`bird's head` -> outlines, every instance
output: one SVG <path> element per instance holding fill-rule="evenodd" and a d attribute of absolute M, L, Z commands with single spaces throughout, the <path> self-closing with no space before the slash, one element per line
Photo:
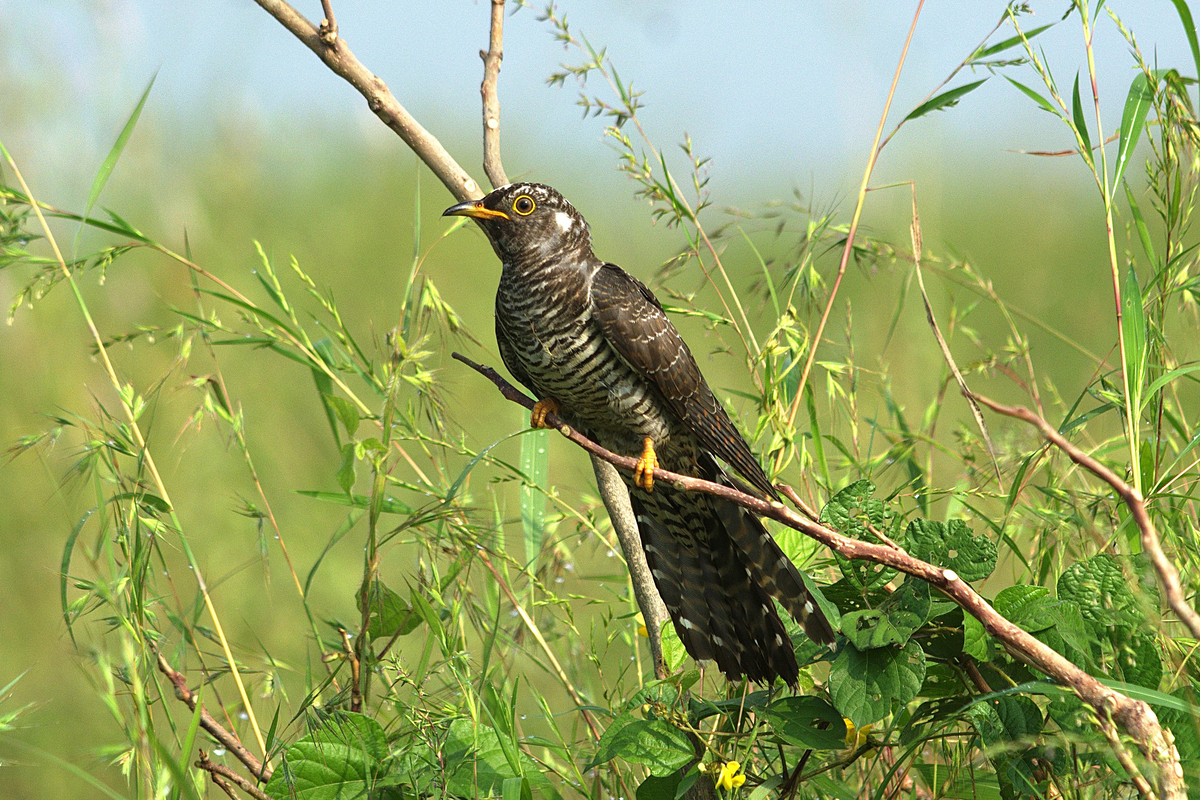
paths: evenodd
<path fill-rule="evenodd" d="M 479 200 L 460 203 L 445 210 L 443 216 L 465 216 L 473 218 L 487 235 L 500 259 L 507 263 L 530 263 L 569 256 L 575 252 L 590 253 L 590 233 L 587 223 L 575 208 L 556 190 L 546 185 L 534 183 L 516 183 L 498 188 Z"/>

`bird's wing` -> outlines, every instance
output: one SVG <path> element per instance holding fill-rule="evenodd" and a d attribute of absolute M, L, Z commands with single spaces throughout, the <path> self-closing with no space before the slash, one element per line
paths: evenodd
<path fill-rule="evenodd" d="M 772 497 L 778 496 L 751 450 L 707 385 L 692 354 L 650 289 L 616 265 L 606 263 L 594 275 L 591 291 L 594 317 L 607 341 L 634 370 L 657 389 L 675 415 L 683 421 L 702 446 L 727 463 L 757 488 Z"/>

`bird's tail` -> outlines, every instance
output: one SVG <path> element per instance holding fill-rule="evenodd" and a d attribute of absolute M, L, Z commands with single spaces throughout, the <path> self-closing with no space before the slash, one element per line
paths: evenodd
<path fill-rule="evenodd" d="M 793 687 L 798 679 L 798 667 L 791 643 L 772 601 L 773 596 L 801 623 L 809 637 L 821 643 L 833 642 L 834 633 L 791 562 L 787 559 L 756 516 L 728 501 L 695 493 L 686 493 L 660 483 L 649 494 L 631 485 L 631 496 L 649 566 L 676 630 L 689 654 L 697 660 L 713 660 L 729 680 L 745 678 L 768 684 L 777 676 Z M 733 485 L 713 460 L 705 459 L 700 465 L 699 476 Z"/>

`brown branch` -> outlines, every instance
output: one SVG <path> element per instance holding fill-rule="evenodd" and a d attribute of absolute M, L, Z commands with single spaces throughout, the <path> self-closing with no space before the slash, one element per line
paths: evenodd
<path fill-rule="evenodd" d="M 351 696 L 351 712 L 361 712 L 362 704 L 362 697 L 360 681 L 360 662 L 355 652 L 355 647 L 348 632 L 343 627 L 339 632 L 343 642 L 343 648 L 351 667 L 351 682 L 350 686 Z"/>
<path fill-rule="evenodd" d="M 500 110 L 497 83 L 503 57 L 502 43 L 505 0 L 491 0 L 491 15 L 489 45 L 488 51 L 479 51 L 484 64 L 484 75 L 481 86 L 484 154 L 483 167 L 493 188 L 509 184 L 509 182 L 501 161 L 500 142 Z"/>
<path fill-rule="evenodd" d="M 222 781 L 218 780 L 218 776 L 222 779 L 233 783 L 257 800 L 272 800 L 269 796 L 247 779 L 228 767 L 209 760 L 207 754 L 204 750 L 200 750 L 200 759 L 194 763 L 196 767 L 210 773 L 215 783 L 221 786 Z"/>
<path fill-rule="evenodd" d="M 338 36 L 338 30 L 335 18 L 332 9 L 331 0 L 322 0 L 322 6 L 324 14 L 324 18 L 321 24 L 318 32 L 321 40 L 326 46 L 332 47 L 337 40 Z"/>
<path fill-rule="evenodd" d="M 935 566 L 889 546 L 849 538 L 784 506 L 781 502 L 767 500 L 712 482 L 658 468 L 653 473 L 654 480 L 683 491 L 698 491 L 727 499 L 749 510 L 809 536 L 845 558 L 863 560 L 887 566 L 931 584 L 983 624 L 986 631 L 1002 643 L 1008 653 L 1071 689 L 1103 719 L 1109 715 L 1134 739 L 1145 758 L 1154 766 L 1161 800 L 1182 800 L 1185 796 L 1178 753 L 1172 741 L 1166 737 L 1151 707 L 1105 686 L 1056 651 L 998 613 L 993 606 L 950 569 Z M 577 445 L 617 467 L 633 471 L 638 459 L 612 453 L 579 433 L 552 414 L 545 421 Z M 493 370 L 454 352 L 453 357 L 490 379 L 505 398 L 530 409 L 535 403 Z"/>
<path fill-rule="evenodd" d="M 324 42 L 318 29 L 285 0 L 254 0 L 321 59 L 333 72 L 347 81 L 367 99 L 370 109 L 410 147 L 414 152 L 435 174 L 458 200 L 476 199 L 482 195 L 479 185 L 455 161 L 436 138 L 425 129 L 399 102 L 384 83 L 360 62 L 340 36 L 329 45 Z"/>
<path fill-rule="evenodd" d="M 210 773 L 210 778 L 215 785 L 219 788 L 232 800 L 242 800 L 231 783 L 215 773 Z"/>
<path fill-rule="evenodd" d="M 272 769 L 253 756 L 242 744 L 236 735 L 225 728 L 201 706 L 200 717 L 200 725 L 224 747 L 248 768 L 251 773 L 265 783 L 272 775 Z M 190 710 L 195 710 L 198 702 L 196 694 L 188 688 L 186 676 L 171 667 L 164 656 L 160 653 L 157 660 L 159 669 L 173 684 L 176 697 L 187 705 Z"/>
<path fill-rule="evenodd" d="M 1186 601 L 1177 571 L 1162 549 L 1160 539 L 1140 491 L 1123 480 L 1110 469 L 1069 441 L 1043 418 L 1027 408 L 1006 406 L 983 396 L 975 395 L 977 400 L 997 413 L 1023 420 L 1037 427 L 1045 438 L 1065 453 L 1074 462 L 1099 477 L 1117 492 L 1130 510 L 1141 534 L 1142 547 L 1152 562 L 1171 608 L 1194 636 L 1200 639 L 1200 616 Z"/>

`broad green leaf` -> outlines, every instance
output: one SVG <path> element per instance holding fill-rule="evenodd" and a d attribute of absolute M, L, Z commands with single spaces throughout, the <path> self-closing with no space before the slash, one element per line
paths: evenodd
<path fill-rule="evenodd" d="M 1113 643 L 1116 650 L 1116 661 L 1126 682 L 1150 689 L 1157 689 L 1161 682 L 1163 672 L 1161 659 L 1153 635 L 1141 634 L 1128 637 L 1114 637 Z"/>
<path fill-rule="evenodd" d="M 981 622 L 971 615 L 964 615 L 964 635 L 963 652 L 979 661 L 988 661 L 991 656 L 991 648 L 987 633 Z"/>
<path fill-rule="evenodd" d="M 370 596 L 370 605 L 367 631 L 370 639 L 387 638 L 397 635 L 405 635 L 416 629 L 422 622 L 421 616 L 410 608 L 403 598 L 376 580 Z"/>
<path fill-rule="evenodd" d="M 388 755 L 387 737 L 379 723 L 363 714 L 340 713 L 335 716 L 315 721 L 313 730 L 286 750 L 283 764 L 277 768 L 265 788 L 266 794 L 274 800 L 346 800 L 369 797 L 384 768 L 383 764 Z"/>
<path fill-rule="evenodd" d="M 638 787 L 635 794 L 636 800 L 674 800 L 684 796 L 699 777 L 699 770 L 694 767 L 685 773 L 676 772 L 664 777 L 649 775 Z"/>
<path fill-rule="evenodd" d="M 339 485 L 348 496 L 351 492 L 356 480 L 356 475 L 355 471 L 356 463 L 355 447 L 353 443 L 348 443 L 342 446 L 342 462 L 336 474 L 336 478 Z"/>
<path fill-rule="evenodd" d="M 839 750 L 845 748 L 846 728 L 842 715 L 822 698 L 810 696 L 791 696 L 776 701 L 767 708 L 765 713 L 774 733 L 789 743 L 805 748 L 817 750 Z"/>
<path fill-rule="evenodd" d="M 548 483 L 548 450 L 549 430 L 536 430 L 524 433 L 521 441 L 520 468 L 525 477 L 519 489 L 526 564 L 532 572 L 535 568 L 542 549 L 545 531 L 546 491 Z"/>
<path fill-rule="evenodd" d="M 1083 143 L 1081 154 L 1088 163 L 1092 163 L 1090 139 L 1082 106 L 1079 88 L 1079 73 L 1077 72 L 1072 95 L 1072 103 L 1073 125 Z"/>
<path fill-rule="evenodd" d="M 1113 181 L 1113 186 L 1120 185 L 1121 178 L 1139 138 L 1154 97 L 1157 86 L 1157 74 L 1153 86 L 1145 73 L 1139 71 L 1131 83 L 1125 104 L 1119 134 L 1117 159 Z"/>
<path fill-rule="evenodd" d="M 674 672 L 679 669 L 684 659 L 687 655 L 686 650 L 673 624 L 667 622 L 660 628 L 660 639 L 665 666 L 668 672 Z"/>
<path fill-rule="evenodd" d="M 928 618 L 931 606 L 928 584 L 915 579 L 905 580 L 902 587 L 890 596 L 880 608 L 848 612 L 842 618 L 841 630 L 853 645 L 861 650 L 889 646 L 903 646 Z"/>
<path fill-rule="evenodd" d="M 597 744 L 597 750 L 586 769 L 605 763 L 618 757 L 629 763 L 645 765 L 653 775 L 661 777 L 666 776 L 684 766 L 696 757 L 696 750 L 686 732 L 660 719 L 637 719 L 627 712 L 614 720 Z"/>
<path fill-rule="evenodd" d="M 961 578 L 966 581 L 980 580 L 987 577 L 995 568 L 998 555 L 996 544 L 988 537 L 974 535 L 964 520 L 954 518 L 947 523 L 937 521 L 918 519 L 911 522 L 906 531 L 906 542 L 912 555 L 942 567 L 950 568 Z"/>
<path fill-rule="evenodd" d="M 944 92 L 919 105 L 904 118 L 905 121 L 917 118 L 929 113 L 945 109 L 956 105 L 962 97 L 986 82 L 987 77 Z"/>
<path fill-rule="evenodd" d="M 1057 584 L 1058 597 L 1063 600 L 1069 600 L 1077 604 L 1084 618 L 1091 622 L 1106 626 L 1117 625 L 1132 627 L 1140 625 L 1143 621 L 1140 607 L 1124 571 L 1116 558 L 1107 554 L 1099 554 L 1086 560 L 1077 562 L 1066 569 L 1059 578 Z"/>
<path fill-rule="evenodd" d="M 467 719 L 456 719 L 450 724 L 441 752 L 446 778 L 446 788 L 452 795 L 460 797 L 485 797 L 502 792 L 505 780 L 524 777 L 533 788 L 545 796 L 557 798 L 558 794 L 535 761 L 523 751 L 517 751 L 522 775 L 518 775 L 507 760 L 497 732 L 486 724 L 476 724 Z"/>
<path fill-rule="evenodd" d="M 883 502 L 872 496 L 876 487 L 869 481 L 864 479 L 851 484 L 838 492 L 827 502 L 820 514 L 820 522 L 849 537 L 879 543 L 877 537 L 870 533 L 869 526 L 881 530 L 887 526 L 891 516 Z M 835 554 L 835 558 L 844 576 L 861 589 L 871 589 L 881 587 L 896 576 L 896 570 L 863 561 L 850 560 Z"/>
<path fill-rule="evenodd" d="M 342 423 L 348 435 L 353 436 L 357 431 L 360 421 L 360 417 L 357 409 L 350 401 L 335 395 L 324 395 L 323 400 L 333 408 L 334 412 Z"/>
<path fill-rule="evenodd" d="M 892 709 L 893 704 L 906 704 L 916 696 L 924 680 L 926 668 L 924 653 L 915 642 L 910 642 L 902 648 L 878 648 L 862 651 L 847 643 L 831 667 L 829 684 L 832 688 L 831 698 L 836 709 L 857 727 L 872 723 L 885 717 Z"/>
<path fill-rule="evenodd" d="M 994 608 L 1004 617 L 1015 623 L 1022 610 L 1026 607 L 1049 595 L 1049 590 L 1042 586 L 1018 584 L 1007 588 L 998 593 L 993 603 Z"/>

